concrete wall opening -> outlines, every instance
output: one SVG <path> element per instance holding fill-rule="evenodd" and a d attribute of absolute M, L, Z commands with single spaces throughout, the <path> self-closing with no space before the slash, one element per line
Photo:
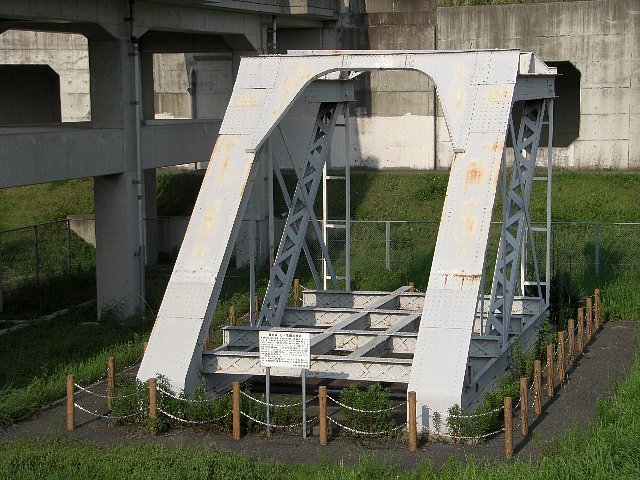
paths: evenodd
<path fill-rule="evenodd" d="M 91 121 L 88 45 L 87 37 L 79 34 L 14 30 L 8 30 L 0 35 L 0 64 L 7 65 L 0 80 L 4 93 L 11 96 L 17 110 L 6 111 L 7 103 L 3 98 L 2 125 L 33 123 L 81 122 Z M 53 77 L 47 70 L 46 66 L 60 78 L 58 88 L 54 85 Z M 59 112 L 54 111 L 57 103 Z"/>
<path fill-rule="evenodd" d="M 568 147 L 580 136 L 580 117 L 581 113 L 580 104 L 580 93 L 581 73 L 574 64 L 568 61 L 545 62 L 548 66 L 557 68 L 558 74 L 555 81 L 556 98 L 554 112 L 554 130 L 553 147 Z M 546 133 L 540 138 L 544 145 L 547 143 L 547 138 Z"/>

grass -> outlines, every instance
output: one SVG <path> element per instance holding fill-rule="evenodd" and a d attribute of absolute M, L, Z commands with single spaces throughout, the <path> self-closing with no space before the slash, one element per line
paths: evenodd
<path fill-rule="evenodd" d="M 629 376 L 618 384 L 612 397 L 598 402 L 597 420 L 584 431 L 570 429 L 543 446 L 544 454 L 537 463 L 519 459 L 483 464 L 472 459 L 464 463 L 452 459 L 440 468 L 432 467 L 426 460 L 415 471 L 405 471 L 372 458 L 361 459 L 355 466 L 346 466 L 342 463 L 324 461 L 317 465 L 254 460 L 244 455 L 217 448 L 183 448 L 139 443 L 106 447 L 98 447 L 85 442 L 59 441 L 40 443 L 25 441 L 0 444 L 0 477 L 16 480 L 38 478 L 56 479 L 77 478 L 98 478 L 157 479 L 172 478 L 277 479 L 281 478 L 310 480 L 317 479 L 428 479 L 437 480 L 466 478 L 479 480 L 556 479 L 582 479 L 638 478 L 640 473 L 640 403 L 636 400 L 640 395 L 640 356 L 637 355 Z"/>
<path fill-rule="evenodd" d="M 461 6 L 488 5 L 496 5 L 519 4 L 548 3 L 553 2 L 563 2 L 578 1 L 576 0 L 438 0 L 437 5 L 438 7 Z"/>
<path fill-rule="evenodd" d="M 107 321 L 100 323 L 85 323 L 88 318 L 95 317 L 95 305 L 82 309 L 74 309 L 68 314 L 43 324 L 26 328 L 0 337 L 0 365 L 12 367 L 0 369 L 0 426 L 8 424 L 23 416 L 34 413 L 65 394 L 65 381 L 67 373 L 73 373 L 78 384 L 87 384 L 93 382 L 104 375 L 108 356 L 114 356 L 118 366 L 123 367 L 131 364 L 142 355 L 142 342 L 150 328 L 150 324 L 135 320 L 124 322 Z"/>
<path fill-rule="evenodd" d="M 4 206 L 0 211 L 0 230 L 5 230 L 23 227 L 29 225 L 64 219 L 68 215 L 93 213 L 94 209 L 93 200 L 93 179 L 79 179 L 29 186 L 0 189 L 0 203 Z"/>

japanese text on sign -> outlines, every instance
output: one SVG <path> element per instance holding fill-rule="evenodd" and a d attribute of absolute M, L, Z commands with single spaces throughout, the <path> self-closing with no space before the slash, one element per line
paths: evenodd
<path fill-rule="evenodd" d="M 274 331 L 259 331 L 259 340 L 260 362 L 262 367 L 276 367 L 297 368 L 310 369 L 310 333 Z"/>

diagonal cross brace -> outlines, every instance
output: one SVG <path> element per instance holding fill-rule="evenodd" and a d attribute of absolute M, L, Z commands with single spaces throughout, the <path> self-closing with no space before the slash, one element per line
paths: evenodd
<path fill-rule="evenodd" d="M 523 112 L 517 141 L 514 140 L 514 162 L 508 190 L 505 194 L 503 231 L 496 262 L 488 319 L 487 332 L 501 336 L 501 348 L 507 348 L 512 302 L 519 284 L 519 270 L 524 239 L 527 213 L 535 169 L 536 159 L 545 109 L 545 100 L 539 100 L 526 103 Z M 516 137 L 512 117 L 510 123 L 511 135 Z"/>
<path fill-rule="evenodd" d="M 322 103 L 319 109 L 309 147 L 305 156 L 305 162 L 295 191 L 290 204 L 289 213 L 273 267 L 273 273 L 270 280 L 260 314 L 260 325 L 279 326 L 287 303 L 289 293 L 299 257 L 305 243 L 307 228 L 312 218 L 313 203 L 317 194 L 322 175 L 322 170 L 330 151 L 331 141 L 337 118 L 338 103 Z"/>

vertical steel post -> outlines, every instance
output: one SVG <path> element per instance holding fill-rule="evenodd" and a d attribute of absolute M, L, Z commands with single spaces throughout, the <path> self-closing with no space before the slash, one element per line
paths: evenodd
<path fill-rule="evenodd" d="M 596 277 L 599 277 L 600 271 L 600 223 L 596 223 L 594 226 L 594 268 Z"/>
<path fill-rule="evenodd" d="M 327 223 L 328 219 L 328 206 L 327 183 L 327 162 L 325 162 L 323 166 L 322 175 L 322 239 L 327 248 L 327 253 L 329 252 Z M 327 260 L 323 251 L 322 258 L 322 269 L 323 289 L 327 290 Z"/>
<path fill-rule="evenodd" d="M 351 187 L 350 170 L 350 141 L 349 118 L 350 114 L 349 105 L 346 101 L 344 107 L 344 120 L 345 142 L 345 214 L 345 255 L 346 259 L 345 272 L 345 291 L 351 291 L 351 273 L 350 255 L 351 247 L 350 243 L 351 239 L 351 204 L 350 191 Z"/>
<path fill-rule="evenodd" d="M 387 271 L 390 271 L 390 222 L 386 220 L 385 225 L 385 264 Z"/>
<path fill-rule="evenodd" d="M 306 439 L 307 437 L 307 422 L 306 399 L 306 370 L 304 367 L 301 372 L 302 394 L 302 422 L 303 438 Z"/>
<path fill-rule="evenodd" d="M 265 405 L 266 411 L 266 424 L 267 436 L 271 436 L 270 419 L 270 367 L 266 367 L 266 371 L 265 380 L 266 384 L 265 387 L 266 407 Z"/>
<path fill-rule="evenodd" d="M 547 104 L 548 120 L 548 135 L 547 158 L 547 212 L 546 224 L 547 230 L 546 247 L 545 270 L 545 307 L 550 308 L 551 254 L 552 228 L 552 211 L 551 207 L 552 193 L 552 171 L 554 122 L 554 98 L 546 99 Z"/>
<path fill-rule="evenodd" d="M 70 223 L 69 219 L 66 220 L 67 228 L 67 251 L 68 271 L 70 274 L 71 270 L 72 264 L 71 241 L 71 230 Z"/>
<path fill-rule="evenodd" d="M 1 235 L 0 237 L 0 313 L 4 311 L 3 304 L 3 271 L 2 252 L 2 248 Z"/>
<path fill-rule="evenodd" d="M 256 237 L 255 219 L 252 217 L 249 221 L 249 272 L 250 294 L 249 317 L 251 326 L 255 326 L 255 320 L 256 313 L 255 306 L 256 302 L 255 285 L 255 235 Z"/>
<path fill-rule="evenodd" d="M 268 171 L 268 225 L 269 247 L 269 274 L 270 284 L 273 285 L 274 279 L 275 249 L 274 211 L 273 188 L 273 176 L 274 170 L 271 138 L 267 139 Z M 274 289 L 269 289 L 269 295 L 270 295 L 268 304 L 273 307 L 274 303 Z M 274 312 L 270 310 L 269 315 L 269 322 L 271 325 L 271 321 Z"/>
<path fill-rule="evenodd" d="M 34 225 L 34 244 L 35 264 L 36 278 L 36 282 L 39 286 L 39 275 L 40 271 L 39 270 L 39 242 L 38 229 L 38 225 Z"/>

